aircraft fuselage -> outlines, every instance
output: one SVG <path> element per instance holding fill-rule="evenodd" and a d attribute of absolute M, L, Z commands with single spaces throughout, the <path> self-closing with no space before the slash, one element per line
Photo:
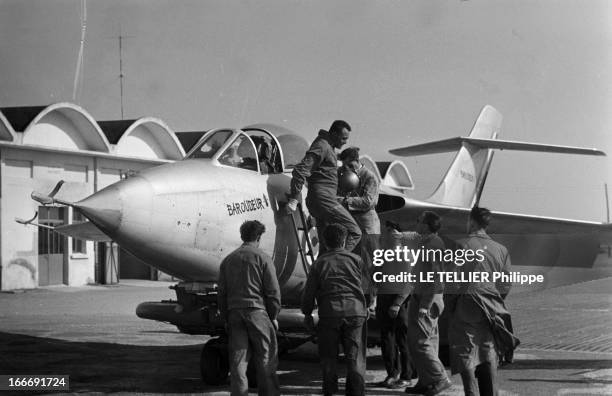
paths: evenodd
<path fill-rule="evenodd" d="M 306 276 L 298 255 L 297 242 L 289 216 L 279 208 L 289 190 L 290 174 L 275 174 L 265 175 L 236 168 L 212 165 L 210 160 L 194 159 L 163 165 L 143 171 L 136 175 L 112 185 L 79 203 L 79 207 L 87 217 L 124 248 L 142 260 L 166 273 L 183 280 L 209 282 L 216 282 L 221 259 L 242 244 L 239 233 L 239 227 L 245 220 L 258 220 L 266 226 L 266 232 L 262 237 L 260 247 L 272 257 L 285 297 L 289 300 L 296 299 L 296 287 L 300 292 Z"/>

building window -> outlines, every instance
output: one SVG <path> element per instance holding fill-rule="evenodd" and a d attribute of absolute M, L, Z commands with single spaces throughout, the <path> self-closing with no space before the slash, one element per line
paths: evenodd
<path fill-rule="evenodd" d="M 72 238 L 72 254 L 86 254 L 86 240 L 74 238 Z M 86 218 L 79 212 L 75 210 L 73 210 L 72 220 L 72 224 L 76 224 L 85 222 Z"/>

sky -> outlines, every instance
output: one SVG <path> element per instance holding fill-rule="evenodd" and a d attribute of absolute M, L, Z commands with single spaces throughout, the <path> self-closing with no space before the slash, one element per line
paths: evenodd
<path fill-rule="evenodd" d="M 355 0 L 147 1 L 87 0 L 86 5 L 86 32 L 78 95 L 73 101 L 73 84 L 77 68 L 82 22 L 82 0 L 0 0 L 0 107 L 45 105 L 62 101 L 76 102 L 98 120 L 121 119 L 118 35 L 123 37 L 124 119 L 152 116 L 164 120 L 174 131 L 196 131 L 266 122 L 284 125 L 311 141 L 319 128 L 328 128 L 334 119 L 346 119 L 353 128 L 350 144 L 378 160 L 401 159 L 388 154 L 389 149 L 468 134 L 483 105 L 490 104 L 504 114 L 501 139 L 590 147 L 607 151 L 608 157 L 511 152 L 496 152 L 480 204 L 501 211 L 599 221 L 606 220 L 604 183 L 612 184 L 612 3 L 608 1 L 498 0 L 441 1 L 435 0 Z M 450 165 L 452 154 L 404 158 L 414 180 L 416 197 L 425 198 L 433 191 Z"/>

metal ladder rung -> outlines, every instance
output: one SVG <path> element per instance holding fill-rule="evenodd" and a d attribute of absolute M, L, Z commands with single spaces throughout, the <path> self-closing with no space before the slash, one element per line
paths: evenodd
<path fill-rule="evenodd" d="M 298 227 L 293 212 L 290 215 L 298 248 L 299 252 L 302 262 L 305 274 L 308 274 L 310 264 L 307 262 L 306 255 L 310 255 L 313 262 L 314 260 L 314 251 L 310 239 L 310 237 L 307 230 L 302 227 Z M 303 226 L 306 222 L 301 203 L 298 203 L 297 210 L 296 210 L 300 216 L 300 219 Z M 301 242 L 299 234 L 299 229 L 303 232 L 306 239 L 309 250 L 307 251 L 303 248 Z"/>

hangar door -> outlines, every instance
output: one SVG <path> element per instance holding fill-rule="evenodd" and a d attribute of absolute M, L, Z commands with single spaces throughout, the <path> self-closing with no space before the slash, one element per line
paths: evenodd
<path fill-rule="evenodd" d="M 153 280 L 153 272 L 150 266 L 145 263 L 132 254 L 121 248 L 119 250 L 119 275 L 120 279 L 138 279 Z"/>
<path fill-rule="evenodd" d="M 65 257 L 64 253 L 67 246 L 67 238 L 47 228 L 39 227 L 38 232 L 38 279 L 39 286 L 62 284 L 64 280 L 64 265 Z M 65 224 L 67 212 L 65 207 L 47 207 L 41 206 L 38 211 L 39 215 L 39 224 L 53 227 Z"/>

